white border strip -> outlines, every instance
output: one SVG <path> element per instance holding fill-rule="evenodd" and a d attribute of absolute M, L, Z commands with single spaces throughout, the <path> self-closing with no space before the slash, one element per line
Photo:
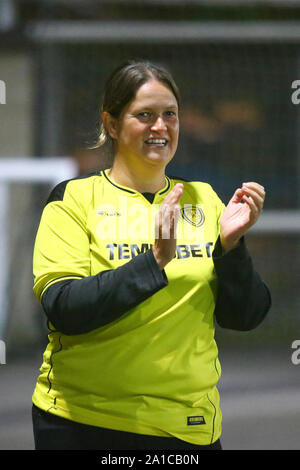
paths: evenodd
<path fill-rule="evenodd" d="M 300 22 L 284 22 L 264 21 L 242 22 L 192 22 L 184 21 L 180 22 L 172 21 L 135 21 L 131 22 L 121 21 L 110 21 L 106 22 L 94 21 L 42 21 L 29 23 L 25 31 L 26 35 L 31 39 L 38 42 L 64 43 L 95 42 L 109 43 L 116 42 L 149 42 L 153 43 L 172 42 L 178 43 L 191 42 L 227 41 L 244 42 L 265 42 L 300 41 Z"/>

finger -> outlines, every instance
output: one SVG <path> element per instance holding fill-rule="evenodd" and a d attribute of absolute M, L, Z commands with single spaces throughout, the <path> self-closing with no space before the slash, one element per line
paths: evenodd
<path fill-rule="evenodd" d="M 179 183 L 177 183 L 174 187 L 168 194 L 165 198 L 162 204 L 174 204 L 178 203 L 183 193 L 183 184 Z"/>
<path fill-rule="evenodd" d="M 162 239 L 168 239 L 170 238 L 171 222 L 171 212 L 170 207 L 169 205 L 165 205 L 162 209 L 161 214 L 162 212 Z"/>
<path fill-rule="evenodd" d="M 159 219 L 157 220 L 158 228 L 156 225 L 156 238 L 165 239 L 176 238 L 176 230 L 180 207 L 178 203 L 183 193 L 183 184 L 179 183 L 174 186 L 174 187 L 170 192 L 165 198 L 162 203 L 159 210 Z"/>
<path fill-rule="evenodd" d="M 183 188 L 183 185 L 178 183 L 172 189 L 167 195 L 164 200 L 173 200 L 178 197 L 178 195 L 182 192 Z"/>
<path fill-rule="evenodd" d="M 257 188 L 263 190 L 265 190 L 264 186 L 263 186 L 260 184 L 256 182 L 243 182 L 243 186 L 244 185 L 254 188 Z"/>
<path fill-rule="evenodd" d="M 158 211 L 155 218 L 155 239 L 161 239 L 162 235 L 162 212 L 160 211 Z"/>
<path fill-rule="evenodd" d="M 176 238 L 177 225 L 179 216 L 180 206 L 176 203 L 173 207 L 168 206 L 166 207 L 163 213 L 163 230 L 164 234 L 163 238 L 172 238 L 172 239 Z"/>
<path fill-rule="evenodd" d="M 260 196 L 264 198 L 265 196 L 265 188 L 261 185 L 257 183 L 253 182 L 249 182 L 247 183 L 243 183 L 242 187 L 248 188 L 253 190 L 259 194 Z"/>
<path fill-rule="evenodd" d="M 252 198 L 251 196 L 247 196 L 243 199 L 250 209 L 250 219 L 253 223 L 253 219 L 255 220 L 259 217 L 260 211 L 256 204 Z"/>
<path fill-rule="evenodd" d="M 231 201 L 237 203 L 241 202 L 242 198 L 243 197 L 245 193 L 244 192 L 241 188 L 238 188 L 233 195 L 231 199 Z"/>
<path fill-rule="evenodd" d="M 172 198 L 172 202 L 173 204 L 177 204 L 179 201 L 183 193 L 183 185 L 181 184 L 176 184 L 174 188 L 173 189 Z"/>
<path fill-rule="evenodd" d="M 259 200 L 264 201 L 265 197 L 265 193 L 263 192 L 258 191 L 249 187 L 243 186 L 242 189 L 243 191 L 252 196 L 253 196 Z"/>
<path fill-rule="evenodd" d="M 243 192 L 247 195 L 245 196 L 251 197 L 254 202 L 259 210 L 261 211 L 263 207 L 264 201 L 264 196 L 261 196 L 260 194 L 253 190 L 247 187 L 243 187 Z"/>
<path fill-rule="evenodd" d="M 172 239 L 176 239 L 177 237 L 177 226 L 179 214 L 179 209 L 180 209 L 179 205 L 175 205 L 173 212 L 171 213 L 170 226 L 170 238 Z"/>
<path fill-rule="evenodd" d="M 169 239 L 172 237 L 171 233 L 172 233 L 174 237 L 174 208 L 173 206 L 165 205 L 166 206 L 162 207 L 161 213 L 162 217 L 161 230 L 162 235 L 161 238 L 164 239 Z"/>

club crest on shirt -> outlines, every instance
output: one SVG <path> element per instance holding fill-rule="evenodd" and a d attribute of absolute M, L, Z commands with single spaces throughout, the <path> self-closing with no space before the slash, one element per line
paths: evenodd
<path fill-rule="evenodd" d="M 185 204 L 183 208 L 180 210 L 182 218 L 191 224 L 196 227 L 199 227 L 204 224 L 205 218 L 202 208 L 199 207 L 199 205 L 191 205 Z"/>

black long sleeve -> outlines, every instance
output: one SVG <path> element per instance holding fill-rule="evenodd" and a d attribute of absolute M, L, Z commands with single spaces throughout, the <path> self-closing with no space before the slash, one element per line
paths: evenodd
<path fill-rule="evenodd" d="M 218 293 L 215 311 L 215 317 L 218 325 L 224 328 L 241 331 L 248 331 L 254 329 L 263 321 L 271 306 L 271 296 L 269 290 L 256 271 L 254 270 L 252 260 L 246 246 L 244 238 L 241 239 L 237 247 L 223 255 L 220 240 L 218 237 L 213 253 L 213 258 L 215 270 L 218 278 Z"/>
<path fill-rule="evenodd" d="M 58 330 L 67 335 L 72 335 L 85 333 L 116 320 L 126 312 L 148 298 L 167 285 L 168 281 L 164 271 L 160 271 L 151 249 L 144 253 L 137 256 L 127 263 L 116 269 L 104 271 L 96 275 L 80 279 L 66 280 L 55 283 L 46 290 L 42 298 L 42 304 L 49 321 Z"/>

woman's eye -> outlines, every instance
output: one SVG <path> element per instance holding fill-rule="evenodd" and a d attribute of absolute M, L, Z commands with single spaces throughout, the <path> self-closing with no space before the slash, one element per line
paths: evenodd
<path fill-rule="evenodd" d="M 144 111 L 137 114 L 137 117 L 141 119 L 157 119 L 158 115 L 154 114 L 153 113 L 148 111 Z M 165 118 L 176 118 L 177 115 L 175 111 L 174 111 L 168 110 L 170 111 L 165 111 L 163 114 Z"/>
<path fill-rule="evenodd" d="M 150 113 L 148 112 L 142 112 L 138 114 L 139 117 L 146 118 L 150 117 Z"/>

